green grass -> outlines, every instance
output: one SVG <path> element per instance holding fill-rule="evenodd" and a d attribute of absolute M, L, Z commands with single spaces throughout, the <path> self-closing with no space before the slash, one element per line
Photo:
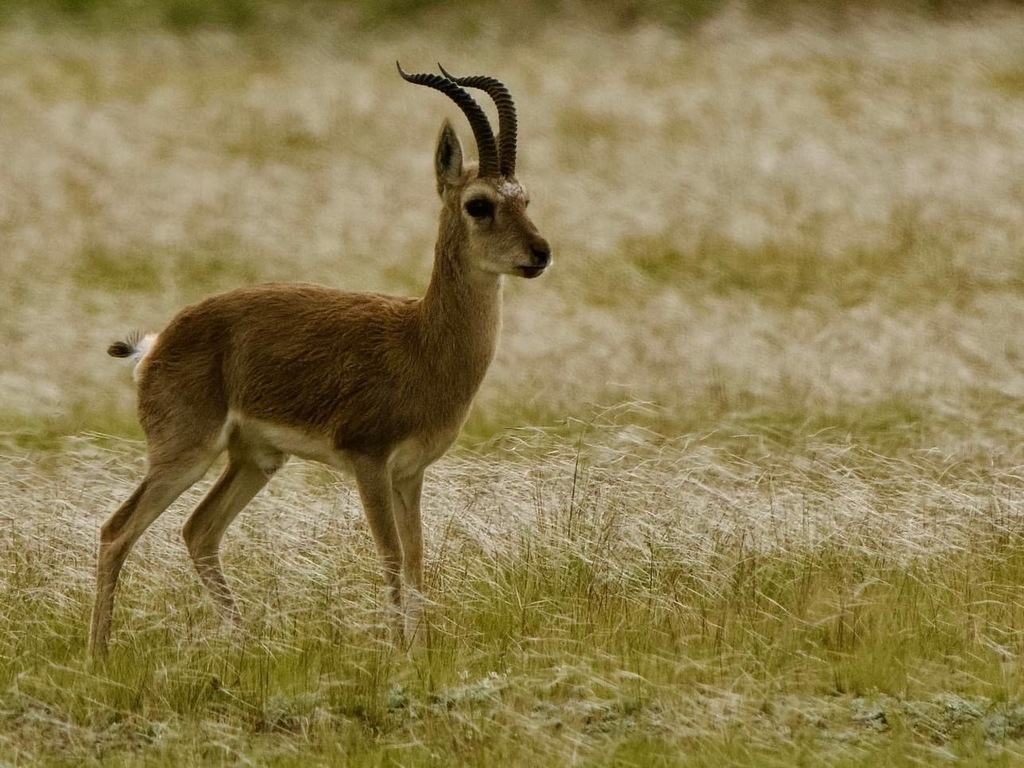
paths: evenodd
<path fill-rule="evenodd" d="M 96 247 L 89 247 L 82 252 L 73 273 L 73 278 L 80 287 L 104 292 L 127 293 L 149 293 L 158 291 L 162 287 L 161 264 L 151 255 L 131 252 L 114 254 Z"/>
<path fill-rule="evenodd" d="M 992 88 L 1008 97 L 1016 99 L 1024 98 L 1024 65 L 1016 67 L 1003 69 L 992 73 L 989 77 L 989 82 Z"/>
<path fill-rule="evenodd" d="M 291 491 L 253 512 L 227 549 L 227 567 L 245 599 L 248 637 L 216 635 L 210 607 L 181 558 L 167 557 L 178 540 L 158 531 L 130 560 L 122 587 L 114 648 L 101 664 L 84 656 L 90 546 L 72 540 L 79 511 L 59 508 L 44 537 L 33 523 L 13 522 L 0 543 L 4 630 L 0 633 L 0 757 L 40 764 L 162 764 L 199 761 L 228 762 L 246 754 L 266 765 L 320 764 L 344 758 L 358 765 L 557 765 L 574 755 L 588 765 L 855 764 L 869 758 L 907 765 L 939 750 L 968 765 L 1009 765 L 1024 747 L 1024 690 L 1012 662 L 1024 635 L 1024 605 L 1016 594 L 1024 576 L 1024 528 L 1014 515 L 953 508 L 947 520 L 949 545 L 909 546 L 883 525 L 851 537 L 857 526 L 819 540 L 810 530 L 780 536 L 739 515 L 728 524 L 715 502 L 698 514 L 713 515 L 701 540 L 686 508 L 709 501 L 681 486 L 638 505 L 614 465 L 578 465 L 572 502 L 566 506 L 538 479 L 536 519 L 508 524 L 500 542 L 466 540 L 458 525 L 437 532 L 428 627 L 408 654 L 388 645 L 375 627 L 375 564 L 367 532 L 323 529 L 329 510 L 273 513 Z M 102 478 L 125 478 L 109 448 L 84 444 L 49 473 L 73 505 L 90 467 L 104 467 Z M 919 470 L 903 463 L 879 465 L 864 455 L 861 466 L 878 488 L 920 482 Z M 833 497 L 851 492 L 848 477 L 835 465 L 828 487 L 806 496 L 803 515 L 813 527 Z M 790 490 L 808 494 L 806 478 L 791 467 L 761 503 L 784 503 Z M 301 557 L 284 539 L 263 528 L 296 523 L 303 529 Z M 997 502 L 995 487 L 1016 480 L 1005 474 L 976 490 L 978 505 Z M 883 515 L 899 515 L 897 497 L 877 497 Z M 904 512 L 928 527 L 926 506 L 912 502 Z M 709 474 L 704 481 L 727 492 L 732 482 Z"/>
<path fill-rule="evenodd" d="M 808 237 L 806 244 L 769 242 L 750 247 L 713 233 L 703 237 L 692 247 L 679 247 L 659 238 L 627 238 L 616 251 L 616 261 L 603 270 L 602 281 L 592 286 L 595 303 L 629 302 L 666 286 L 695 298 L 747 296 L 768 307 L 788 309 L 799 307 L 843 309 L 874 302 L 893 310 L 924 304 L 949 303 L 959 307 L 990 290 L 1015 290 L 1024 284 L 1024 273 L 992 278 L 960 262 L 953 244 L 936 236 L 927 226 L 912 221 L 893 224 L 892 243 L 881 247 L 855 247 L 835 255 L 822 255 L 819 237 Z M 616 281 L 618 289 L 610 292 L 607 281 Z"/>
<path fill-rule="evenodd" d="M 211 241 L 184 248 L 156 248 L 146 245 L 125 249 L 110 249 L 90 244 L 79 254 L 71 276 L 78 289 L 103 295 L 118 294 L 151 294 L 172 289 L 189 300 L 260 280 L 261 269 L 249 250 L 237 243 Z"/>
<path fill-rule="evenodd" d="M 435 18 L 441 14 L 462 18 L 460 30 L 480 33 L 491 19 L 504 13 L 500 3 L 443 3 L 436 0 L 304 0 L 295 3 L 278 0 L 221 0 L 215 3 L 190 0 L 9 0 L 0 11 L 0 23 L 29 19 L 57 26 L 76 26 L 89 31 L 116 31 L 159 27 L 175 33 L 188 33 L 216 27 L 233 32 L 261 32 L 302 27 L 312 20 L 333 17 L 373 30 L 386 29 Z M 943 18 L 967 15 L 982 5 L 996 5 L 988 0 L 982 3 L 959 0 L 902 0 L 896 3 L 882 3 L 875 0 L 844 0 L 838 3 L 821 0 L 789 0 L 783 3 L 748 0 L 745 7 L 753 14 L 779 22 L 807 16 L 822 17 L 847 24 L 865 9 L 888 8 L 904 13 Z M 729 6 L 724 0 L 605 0 L 587 5 L 588 14 L 597 14 L 619 29 L 647 22 L 663 23 L 684 31 L 698 28 Z M 526 16 L 545 20 L 576 8 L 570 3 L 549 3 L 536 0 L 526 5 Z"/>
<path fill-rule="evenodd" d="M 17 412 L 0 412 L 0 449 L 47 453 L 61 450 L 66 446 L 68 435 L 86 434 L 102 442 L 104 437 L 140 439 L 143 435 L 134 414 L 124 410 L 113 401 L 100 405 L 95 401 L 80 401 L 43 419 L 36 416 L 29 418 Z"/>

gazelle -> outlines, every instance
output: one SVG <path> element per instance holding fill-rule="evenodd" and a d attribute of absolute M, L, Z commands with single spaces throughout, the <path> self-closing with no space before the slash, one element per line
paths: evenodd
<path fill-rule="evenodd" d="M 137 539 L 178 496 L 203 477 L 219 454 L 228 450 L 227 469 L 184 524 L 183 537 L 199 575 L 224 616 L 238 623 L 239 613 L 223 573 L 218 550 L 223 535 L 234 518 L 293 454 L 352 472 L 381 561 L 391 606 L 414 627 L 423 583 L 420 499 L 424 470 L 447 450 L 460 430 L 495 351 L 500 328 L 503 275 L 538 277 L 551 263 L 551 248 L 527 215 L 528 196 L 516 178 L 516 110 L 506 87 L 494 78 L 408 73 L 397 67 L 404 80 L 438 90 L 453 100 L 467 117 L 478 148 L 478 165 L 466 163 L 461 143 L 449 121 L 444 120 L 435 151 L 435 173 L 441 208 L 432 277 L 422 298 L 401 298 L 302 284 L 263 284 L 219 294 L 182 310 L 160 334 L 111 344 L 109 355 L 135 360 L 140 422 L 147 438 L 148 468 L 142 483 L 101 528 L 90 642 L 93 653 L 103 653 L 108 645 L 116 584 L 126 556 Z M 480 88 L 495 101 L 500 133 L 497 140 L 483 110 L 464 88 Z M 413 593 L 403 602 L 402 577 Z"/>

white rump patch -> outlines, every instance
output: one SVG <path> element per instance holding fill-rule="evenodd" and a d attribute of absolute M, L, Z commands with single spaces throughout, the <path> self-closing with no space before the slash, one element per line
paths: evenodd
<path fill-rule="evenodd" d="M 155 342 L 158 337 L 158 333 L 148 333 L 141 338 L 134 346 L 132 353 L 127 359 L 129 363 L 134 365 L 133 370 L 133 379 L 137 384 L 141 372 L 140 367 L 141 364 L 151 351 Z"/>

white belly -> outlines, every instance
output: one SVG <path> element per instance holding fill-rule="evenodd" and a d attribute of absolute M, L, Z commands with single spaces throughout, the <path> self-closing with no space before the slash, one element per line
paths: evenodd
<path fill-rule="evenodd" d="M 240 448 L 245 451 L 261 466 L 279 466 L 284 458 L 292 456 L 323 463 L 349 473 L 353 470 L 351 460 L 346 451 L 337 448 L 332 435 L 279 424 L 231 411 L 223 432 L 225 448 L 229 434 L 235 434 Z M 424 435 L 416 435 L 403 440 L 395 446 L 387 460 L 392 474 L 397 477 L 411 477 L 441 457 L 454 441 L 460 429 L 455 428 Z"/>

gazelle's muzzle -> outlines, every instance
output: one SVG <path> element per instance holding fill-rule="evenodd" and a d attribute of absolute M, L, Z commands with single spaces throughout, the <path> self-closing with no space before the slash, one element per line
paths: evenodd
<path fill-rule="evenodd" d="M 536 241 L 530 245 L 530 253 L 529 264 L 519 267 L 519 272 L 521 276 L 528 278 L 535 278 L 542 274 L 551 264 L 553 260 L 550 247 L 547 241 L 543 237 L 538 237 Z"/>

